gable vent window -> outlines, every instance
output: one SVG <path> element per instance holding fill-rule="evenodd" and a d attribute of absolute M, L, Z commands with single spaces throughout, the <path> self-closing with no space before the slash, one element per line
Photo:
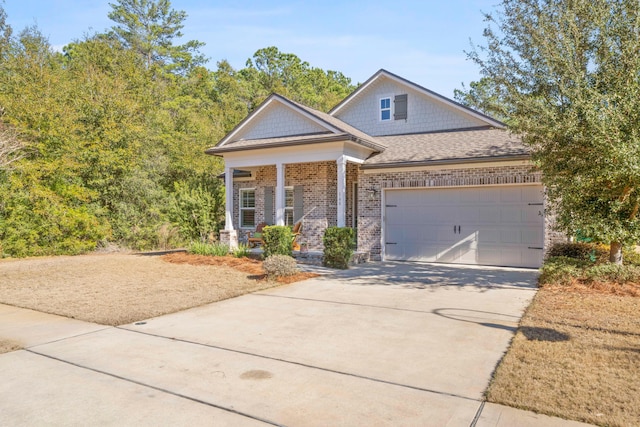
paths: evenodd
<path fill-rule="evenodd" d="M 391 119 L 391 98 L 381 98 L 380 101 L 380 116 L 379 116 L 381 121 L 387 121 Z"/>
<path fill-rule="evenodd" d="M 401 95 L 396 95 L 394 99 L 394 120 L 407 120 L 407 94 L 403 94 Z"/>

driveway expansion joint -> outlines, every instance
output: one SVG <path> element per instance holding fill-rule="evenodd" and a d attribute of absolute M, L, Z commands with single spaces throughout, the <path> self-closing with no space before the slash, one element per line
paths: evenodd
<path fill-rule="evenodd" d="M 283 425 L 260 417 L 249 414 L 227 407 L 179 393 L 129 378 L 76 363 L 29 349 L 24 349 L 29 353 L 70 365 L 78 368 L 87 370 L 144 387 L 148 388 L 180 398 L 235 414 L 271 425 L 279 427 L 287 427 Z"/>
<path fill-rule="evenodd" d="M 82 333 L 76 335 L 72 335 L 61 338 L 54 340 L 42 343 L 35 344 L 31 346 L 26 347 L 23 349 L 27 350 L 41 346 L 46 345 L 52 344 L 64 341 L 70 339 L 74 339 L 80 337 L 87 336 L 99 332 L 114 328 L 113 326 L 104 325 L 104 328 L 94 330 Z"/>
<path fill-rule="evenodd" d="M 347 305 L 352 306 L 372 308 L 386 310 L 392 310 L 397 311 L 417 313 L 426 314 L 433 314 L 433 311 L 429 311 L 408 309 L 399 308 L 395 307 L 364 304 L 350 302 L 346 302 L 326 300 L 310 298 L 295 297 L 270 294 L 262 293 L 253 293 L 249 295 L 256 296 L 262 296 L 295 300 L 316 302 L 340 305 Z"/>
<path fill-rule="evenodd" d="M 410 389 L 423 392 L 462 399 L 470 401 L 479 402 L 479 400 L 471 397 L 435 390 L 390 381 L 332 369 L 279 358 L 250 352 L 246 351 L 228 348 L 211 344 L 207 344 L 174 337 L 169 337 L 142 331 L 118 327 L 115 328 L 141 334 L 157 338 L 175 341 L 224 351 L 251 356 L 274 361 L 332 373 L 384 384 Z"/>
<path fill-rule="evenodd" d="M 470 427 L 476 427 L 477 423 L 479 420 L 485 405 L 486 401 L 484 400 L 483 399 L 470 425 Z"/>

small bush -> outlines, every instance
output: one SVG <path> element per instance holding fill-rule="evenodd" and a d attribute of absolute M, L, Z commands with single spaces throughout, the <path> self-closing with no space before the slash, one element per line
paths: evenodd
<path fill-rule="evenodd" d="M 294 275 L 299 272 L 295 259 L 289 256 L 283 255 L 271 255 L 264 260 L 263 264 L 263 268 L 269 278 L 274 278 Z"/>
<path fill-rule="evenodd" d="M 291 257 L 292 255 L 292 249 L 293 235 L 291 229 L 286 226 L 266 226 L 263 230 L 262 238 L 264 242 L 263 247 L 263 255 L 265 259 L 273 255 L 283 255 Z"/>
<path fill-rule="evenodd" d="M 228 255 L 230 250 L 228 245 L 219 242 L 213 243 L 194 242 L 189 246 L 188 252 L 193 254 L 213 256 L 224 256 Z"/>
<path fill-rule="evenodd" d="M 232 255 L 237 258 L 248 257 L 250 253 L 250 249 L 248 245 L 244 244 L 240 243 L 242 244 L 239 244 L 237 248 L 236 248 L 232 251 Z"/>
<path fill-rule="evenodd" d="M 589 282 L 613 282 L 618 284 L 622 284 L 632 282 L 636 282 L 640 281 L 640 267 L 633 265 L 620 265 L 609 263 L 592 266 L 585 270 L 584 275 L 585 279 Z"/>
<path fill-rule="evenodd" d="M 355 248 L 355 233 L 352 228 L 340 227 L 328 227 L 325 231 L 323 238 L 324 251 L 323 256 L 323 265 L 332 268 L 347 269 L 352 255 Z"/>
<path fill-rule="evenodd" d="M 635 249 L 635 247 L 627 247 L 623 248 L 623 261 L 625 265 L 629 265 L 640 266 L 640 253 L 638 253 Z"/>
<path fill-rule="evenodd" d="M 568 257 L 559 256 L 555 257 L 551 257 L 547 259 L 541 269 L 541 273 L 537 282 L 541 285 L 550 284 L 558 284 L 565 285 L 569 284 L 574 280 L 580 277 L 585 266 L 588 265 L 588 261 L 581 260 Z"/>
<path fill-rule="evenodd" d="M 588 261 L 593 263 L 598 262 L 605 262 L 608 258 L 608 247 L 591 243 L 585 243 L 573 242 L 571 243 L 555 243 L 550 249 L 547 255 L 549 257 L 565 257 L 584 261 Z"/>

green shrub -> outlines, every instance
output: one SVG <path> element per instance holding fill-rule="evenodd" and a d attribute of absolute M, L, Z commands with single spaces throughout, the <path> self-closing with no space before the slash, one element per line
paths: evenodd
<path fill-rule="evenodd" d="M 264 242 L 263 247 L 263 255 L 265 259 L 273 255 L 283 255 L 291 257 L 292 255 L 292 249 L 293 235 L 291 229 L 286 226 L 266 226 L 263 230 L 262 238 Z"/>
<path fill-rule="evenodd" d="M 189 246 L 188 252 L 193 254 L 213 256 L 224 256 L 228 255 L 230 250 L 228 245 L 219 242 L 213 243 L 194 242 Z"/>
<path fill-rule="evenodd" d="M 640 266 L 640 253 L 638 253 L 635 249 L 635 247 L 627 247 L 623 248 L 623 261 L 625 265 L 629 265 Z"/>
<path fill-rule="evenodd" d="M 277 255 L 272 255 L 266 258 L 263 263 L 263 268 L 269 278 L 273 278 L 293 275 L 299 272 L 295 259 L 289 256 L 275 254 Z"/>
<path fill-rule="evenodd" d="M 598 262 L 605 262 L 608 258 L 608 247 L 591 243 L 571 242 L 573 243 L 555 243 L 550 249 L 547 255 L 549 257 L 566 257 L 585 261 L 589 261 L 593 263 Z"/>
<path fill-rule="evenodd" d="M 619 265 L 611 263 L 606 263 L 589 267 L 584 272 L 585 279 L 590 282 L 614 282 L 620 284 L 631 282 L 636 282 L 640 281 L 640 267 L 633 265 Z"/>
<path fill-rule="evenodd" d="M 250 253 L 250 249 L 248 245 L 240 243 L 237 248 L 236 248 L 232 251 L 232 255 L 237 258 L 248 257 Z"/>
<path fill-rule="evenodd" d="M 354 229 L 345 227 L 328 227 L 325 231 L 323 238 L 324 251 L 323 254 L 323 265 L 332 268 L 347 269 L 352 255 L 355 248 L 355 234 Z"/>
<path fill-rule="evenodd" d="M 559 256 L 555 257 L 551 257 L 547 259 L 541 269 L 541 273 L 537 282 L 541 285 L 550 284 L 559 284 L 563 285 L 571 283 L 572 280 L 580 277 L 584 268 L 588 265 L 589 261 L 581 260 L 564 256 Z"/>

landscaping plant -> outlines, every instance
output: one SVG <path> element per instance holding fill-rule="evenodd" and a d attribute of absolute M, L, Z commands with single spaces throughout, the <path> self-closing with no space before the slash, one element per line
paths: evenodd
<path fill-rule="evenodd" d="M 286 226 L 266 226 L 263 230 L 262 238 L 264 242 L 263 247 L 263 255 L 265 259 L 273 255 L 283 255 L 291 257 L 292 255 L 292 247 L 293 237 L 294 237 L 290 228 Z"/>
<path fill-rule="evenodd" d="M 195 242 L 190 245 L 188 252 L 190 253 L 199 255 L 218 256 L 225 256 L 229 254 L 229 246 L 225 244 L 219 242 L 211 243 Z"/>
<path fill-rule="evenodd" d="M 263 268 L 269 278 L 274 279 L 278 277 L 283 277 L 295 275 L 300 271 L 297 266 L 295 259 L 289 256 L 275 254 L 277 255 L 272 255 L 266 258 L 263 263 Z"/>
<path fill-rule="evenodd" d="M 237 258 L 239 258 L 248 257 L 250 253 L 250 249 L 248 245 L 241 243 L 232 251 L 232 255 Z"/>
<path fill-rule="evenodd" d="M 323 265 L 332 268 L 347 269 L 355 248 L 355 234 L 354 229 L 346 227 L 328 227 L 325 231 L 323 238 L 324 251 L 323 254 Z"/>

